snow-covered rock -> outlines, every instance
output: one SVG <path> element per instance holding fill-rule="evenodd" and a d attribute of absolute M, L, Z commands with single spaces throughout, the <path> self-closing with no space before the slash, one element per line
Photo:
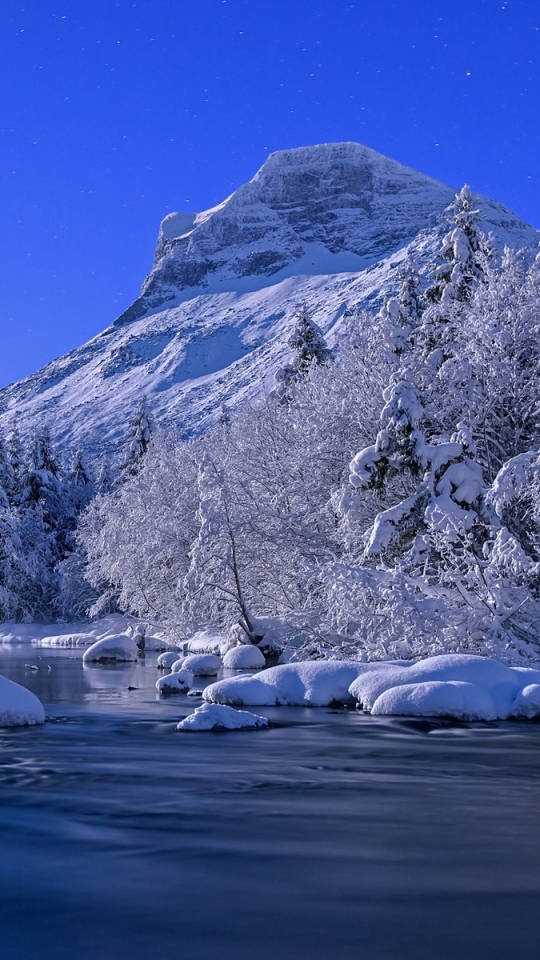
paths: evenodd
<path fill-rule="evenodd" d="M 449 654 L 432 657 L 415 663 L 404 661 L 362 663 L 341 661 L 317 661 L 289 663 L 272 668 L 252 677 L 237 677 L 219 681 L 205 688 L 203 697 L 208 702 L 239 706 L 260 705 L 285 705 L 324 706 L 336 701 L 344 703 L 357 701 L 360 706 L 374 715 L 449 716 L 464 720 L 489 720 L 540 716 L 540 670 L 508 667 L 498 661 L 485 657 Z"/>
<path fill-rule="evenodd" d="M 177 655 L 177 659 L 172 663 L 171 669 L 173 673 L 179 672 L 183 667 L 185 663 L 186 657 L 184 656 L 179 657 L 179 659 Z"/>
<path fill-rule="evenodd" d="M 259 669 L 265 666 L 265 659 L 263 654 L 256 646 L 244 644 L 233 648 L 226 653 L 223 659 L 223 666 L 227 669 L 239 670 L 254 669 Z"/>
<path fill-rule="evenodd" d="M 177 730 L 186 731 L 231 730 L 268 728 L 268 719 L 249 712 L 236 710 L 230 707 L 211 703 L 204 703 L 177 725 Z"/>
<path fill-rule="evenodd" d="M 54 422 L 59 441 L 96 451 L 124 436 L 128 420 L 142 395 L 146 395 L 152 416 L 164 427 L 182 422 L 188 431 L 201 429 L 215 421 L 224 400 L 231 405 L 260 394 L 287 357 L 287 341 L 299 306 L 304 304 L 331 344 L 347 310 L 357 305 L 375 307 L 387 293 L 395 293 L 400 265 L 409 252 L 420 266 L 433 259 L 440 240 L 437 218 L 453 197 L 454 190 L 356 143 L 318 145 L 272 154 L 254 178 L 218 206 L 197 215 L 178 213 L 169 215 L 161 226 L 154 264 L 135 303 L 102 334 L 28 378 L 0 390 L 0 427 L 7 431 L 16 411 L 20 433 L 32 434 L 36 423 Z M 536 247 L 539 234 L 496 201 L 474 197 L 483 212 L 482 230 L 493 231 L 498 247 Z"/>
<path fill-rule="evenodd" d="M 179 662 L 179 655 L 177 651 L 166 651 L 158 656 L 156 664 L 158 669 L 168 669 L 172 668 L 175 663 Z"/>
<path fill-rule="evenodd" d="M 536 683 L 529 684 L 522 689 L 517 696 L 513 704 L 511 714 L 513 717 L 531 719 L 540 715 L 540 675 Z"/>
<path fill-rule="evenodd" d="M 168 645 L 161 637 L 146 633 L 143 639 L 142 648 L 147 652 L 167 652 Z"/>
<path fill-rule="evenodd" d="M 83 653 L 83 662 L 110 662 L 133 661 L 137 659 L 138 653 L 138 649 L 135 640 L 126 634 L 122 634 L 118 636 L 107 637 L 99 640 L 94 643 Z"/>
<path fill-rule="evenodd" d="M 156 688 L 162 695 L 166 694 L 187 693 L 193 685 L 194 678 L 192 672 L 187 668 L 160 678 L 156 683 Z"/>
<path fill-rule="evenodd" d="M 194 654 L 186 657 L 183 661 L 183 667 L 192 672 L 194 676 L 212 676 L 217 674 L 222 664 L 221 657 L 210 654 Z"/>
<path fill-rule="evenodd" d="M 449 681 L 430 681 L 403 685 L 386 690 L 376 700 L 371 710 L 371 715 L 395 715 L 425 717 L 450 716 L 458 719 L 488 721 L 496 719 L 496 708 L 490 693 L 477 684 L 461 681 L 451 680 Z"/>
<path fill-rule="evenodd" d="M 325 706 L 335 701 L 350 702 L 349 686 L 358 675 L 361 665 L 355 662 L 339 661 L 308 661 L 275 666 L 253 677 L 237 677 L 221 680 L 207 687 L 202 695 L 206 701 L 238 706 L 245 705 L 282 705 Z"/>
<path fill-rule="evenodd" d="M 45 713 L 42 703 L 31 691 L 1 675 L 0 677 L 0 727 L 42 724 L 45 720 Z"/>
<path fill-rule="evenodd" d="M 379 697 L 386 691 L 399 686 L 434 682 L 458 681 L 472 684 L 488 693 L 493 701 L 494 716 L 504 718 L 510 715 L 513 703 L 519 691 L 525 685 L 526 679 L 512 668 L 490 658 L 467 655 L 449 654 L 426 658 L 418 662 L 368 664 L 364 665 L 355 681 L 351 682 L 350 693 L 364 708 L 371 711 Z"/>

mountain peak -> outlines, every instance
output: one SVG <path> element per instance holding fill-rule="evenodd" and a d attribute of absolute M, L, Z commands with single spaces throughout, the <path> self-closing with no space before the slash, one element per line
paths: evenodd
<path fill-rule="evenodd" d="M 154 266 L 144 283 L 142 294 L 129 310 L 99 336 L 26 379 L 0 391 L 0 429 L 9 430 L 15 415 L 22 434 L 30 434 L 38 423 L 53 422 L 59 441 L 97 451 L 116 444 L 141 396 L 146 395 L 156 423 L 187 433 L 196 432 L 213 422 L 223 401 L 232 406 L 258 394 L 288 358 L 287 343 L 296 314 L 302 303 L 330 341 L 338 334 L 341 322 L 360 308 L 375 312 L 379 303 L 398 289 L 400 265 L 409 255 L 421 273 L 434 263 L 446 223 L 440 216 L 455 194 L 451 188 L 356 143 L 337 143 L 273 152 L 252 179 L 215 207 L 198 214 L 184 212 L 169 214 L 161 224 Z M 497 247 L 536 248 L 539 234 L 502 205 L 474 194 L 484 232 L 493 231 Z"/>
<path fill-rule="evenodd" d="M 154 264 L 143 285 L 140 299 L 119 318 L 119 323 L 129 322 L 168 302 L 177 301 L 184 290 L 219 291 L 232 288 L 235 282 L 246 278 L 272 278 L 297 263 L 299 272 L 330 273 L 356 269 L 360 270 L 404 245 L 452 200 L 453 189 L 355 142 L 322 144 L 272 152 L 253 178 L 214 208 L 195 215 L 184 213 L 170 214 L 161 224 Z M 303 259 L 314 256 L 313 269 Z"/>

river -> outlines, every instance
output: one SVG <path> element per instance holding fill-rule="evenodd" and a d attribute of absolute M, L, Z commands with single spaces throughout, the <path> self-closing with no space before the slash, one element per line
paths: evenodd
<path fill-rule="evenodd" d="M 178 733 L 175 724 L 201 701 L 183 696 L 157 699 L 155 654 L 133 665 L 82 665 L 82 649 L 42 648 L 26 645 L 0 646 L 0 672 L 32 689 L 43 700 L 49 721 L 40 728 L 0 729 L 0 955 L 3 960 L 324 960 L 510 960 L 540 955 L 540 723 L 457 724 L 451 722 L 369 717 L 349 709 L 259 708 L 274 724 L 269 730 L 222 733 Z"/>

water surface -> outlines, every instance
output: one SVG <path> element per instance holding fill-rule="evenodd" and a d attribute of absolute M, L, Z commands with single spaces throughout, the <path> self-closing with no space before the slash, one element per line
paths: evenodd
<path fill-rule="evenodd" d="M 177 733 L 175 724 L 201 701 L 183 696 L 156 699 L 155 655 L 135 664 L 82 666 L 82 651 L 24 646 L 0 647 L 0 672 L 26 685 L 43 699 L 49 720 L 42 728 L 0 729 L 0 954 L 3 960 L 148 960 L 155 957 L 206 960 L 507 960 L 540 954 L 540 723 L 459 724 L 368 717 L 346 709 L 258 708 L 276 724 L 268 731 Z"/>

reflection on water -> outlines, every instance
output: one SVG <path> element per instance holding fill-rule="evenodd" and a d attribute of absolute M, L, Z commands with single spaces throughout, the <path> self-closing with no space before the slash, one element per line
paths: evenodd
<path fill-rule="evenodd" d="M 365 717 L 351 710 L 259 709 L 276 724 L 268 731 L 204 734 L 177 734 L 174 725 L 200 701 L 181 697 L 157 700 L 155 659 L 115 666 L 81 665 L 82 650 L 30 648 L 0 648 L 0 671 L 33 690 L 44 702 L 50 719 L 44 727 L 0 731 L 0 950 L 2 960 L 144 960 L 155 957 L 243 960 L 499 960 L 538 955 L 540 903 L 540 724 L 465 725 Z"/>

